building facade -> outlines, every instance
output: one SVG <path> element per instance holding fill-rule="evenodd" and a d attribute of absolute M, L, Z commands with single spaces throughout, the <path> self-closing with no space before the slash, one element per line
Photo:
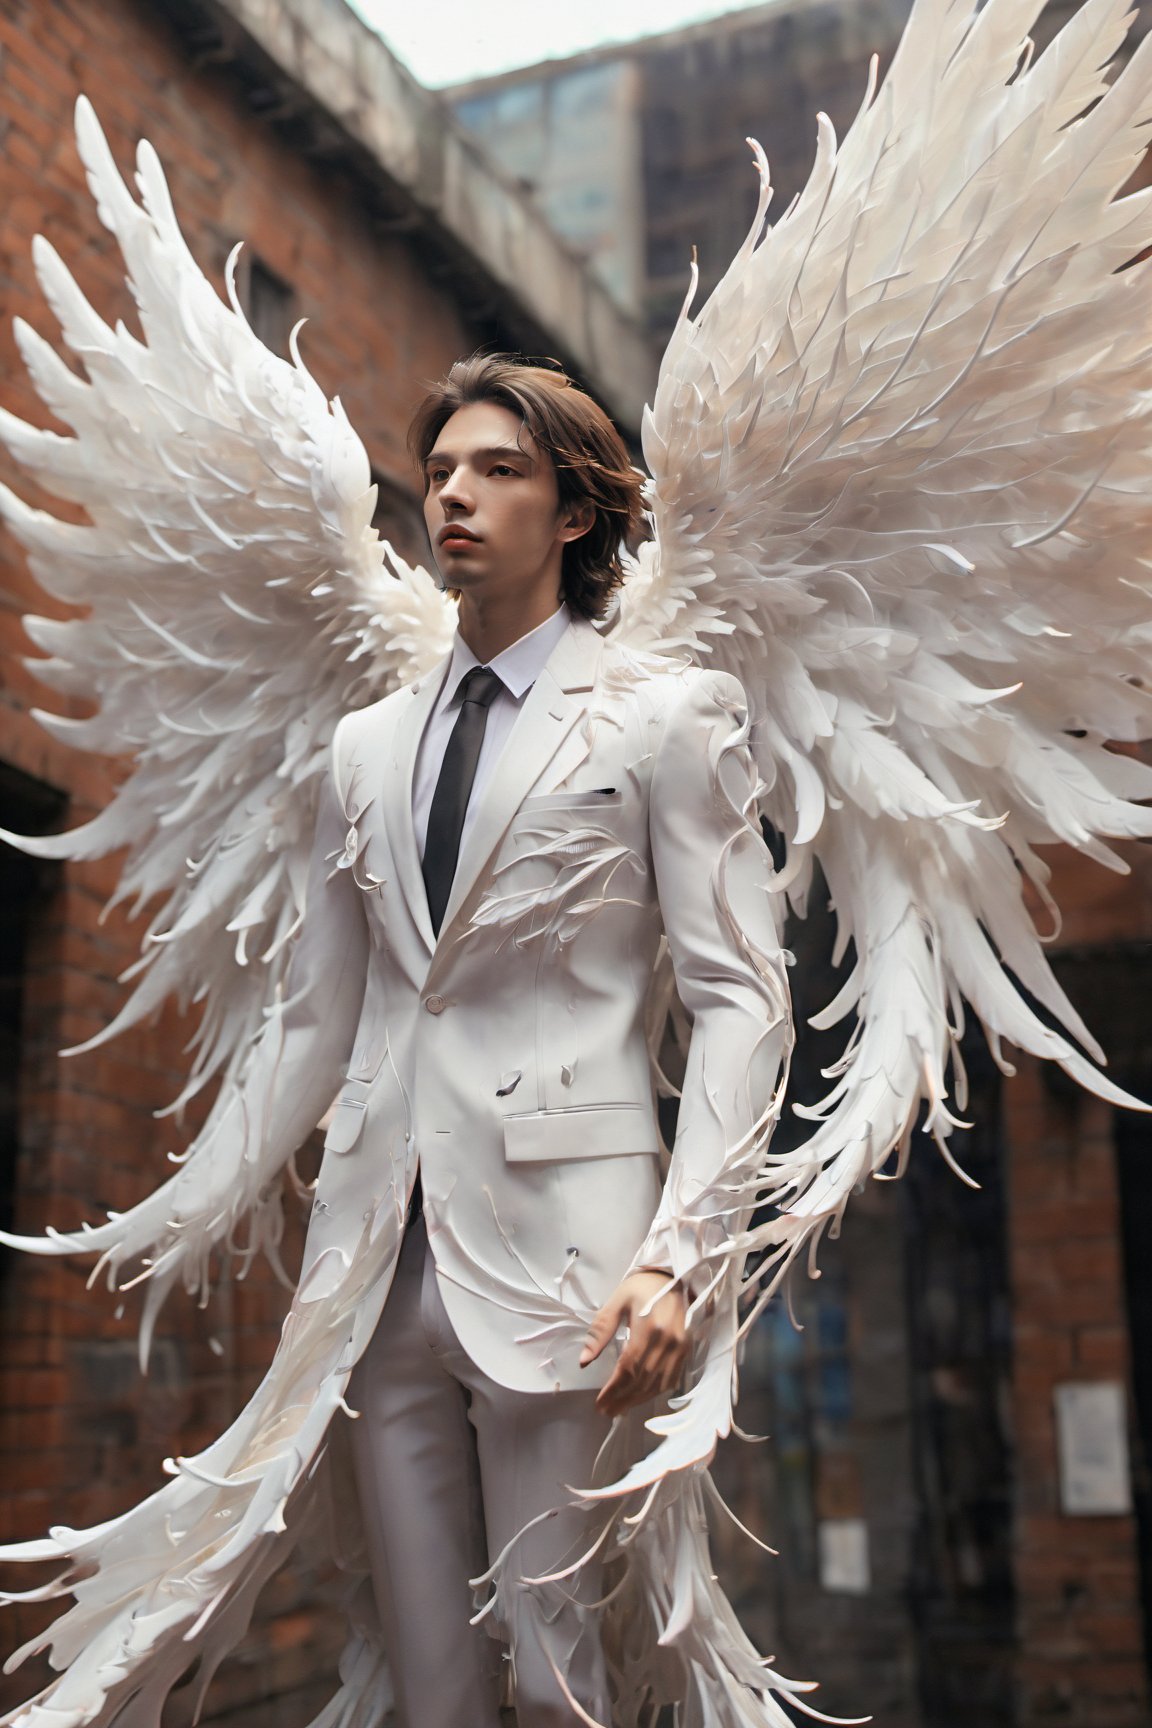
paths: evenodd
<path fill-rule="evenodd" d="M 19 314 L 51 339 L 54 328 L 34 281 L 29 247 L 37 231 L 55 244 L 102 315 L 134 317 L 115 246 L 98 221 L 75 151 L 71 112 L 80 91 L 91 97 L 126 176 L 141 135 L 158 148 L 191 249 L 217 285 L 234 242 L 247 240 L 240 287 L 257 332 L 282 353 L 293 322 L 307 316 L 302 352 L 327 394 L 338 394 L 365 441 L 380 485 L 378 521 L 406 553 L 424 558 L 418 490 L 403 447 L 408 419 L 427 382 L 481 343 L 558 355 L 591 384 L 632 433 L 651 380 L 648 343 L 537 212 L 338 0 L 10 0 L 0 8 L 0 394 L 7 409 L 44 423 L 16 352 L 11 319 Z M 198 1450 L 232 1420 L 270 1360 L 288 1297 L 263 1266 L 239 1284 L 224 1279 L 205 1314 L 177 1295 L 166 1312 L 147 1381 L 136 1372 L 136 1301 L 85 1288 L 89 1265 L 4 1256 L 0 1274 L 0 1541 L 35 1538 L 60 1521 L 83 1528 L 120 1512 L 161 1481 L 165 1456 Z M 63 1060 L 56 1052 L 94 1034 L 124 997 L 117 976 L 134 960 L 145 921 L 101 912 L 118 875 L 116 859 L 82 868 L 42 866 L 0 847 L 0 1216 L 26 1233 L 123 1209 L 155 1185 L 196 1124 L 156 1116 L 178 1093 L 190 1024 L 175 1014 L 98 1052 Z M 105 803 L 120 769 L 55 743 L 29 716 L 33 705 L 60 706 L 25 664 L 21 613 L 50 609 L 9 536 L 0 536 L 0 826 L 34 832 L 78 824 Z M 315 1572 L 305 1556 L 270 1587 L 246 1644 L 212 1689 L 209 1715 L 255 1728 L 304 1723 L 331 1690 L 342 1629 L 338 1581 Z M 43 1626 L 50 1610 L 30 1603 L 0 1612 L 3 1656 Z M 0 1712 L 34 1690 L 43 1671 L 34 1660 L 0 1683 Z M 300 1245 L 300 1208 L 289 1197 L 287 1256 Z M 5 460 L 2 477 L 28 496 L 30 487 Z"/>
<path fill-rule="evenodd" d="M 691 258 L 698 258 L 701 297 L 710 292 L 745 235 L 757 207 L 758 183 L 745 138 L 756 137 L 768 153 L 775 190 L 771 214 L 783 211 L 807 178 L 815 141 L 817 111 L 826 110 L 841 135 L 859 107 L 870 53 L 891 54 L 911 0 L 803 0 L 797 5 L 778 0 L 680 30 L 484 79 L 446 92 L 459 118 L 535 196 L 543 212 L 660 337 L 667 336 L 683 301 Z"/>

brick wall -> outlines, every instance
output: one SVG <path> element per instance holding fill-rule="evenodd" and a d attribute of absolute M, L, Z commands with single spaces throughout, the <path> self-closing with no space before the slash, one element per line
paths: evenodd
<path fill-rule="evenodd" d="M 1053 1093 L 1035 1063 L 1026 1062 L 1004 1093 L 1011 1182 L 1016 1495 L 1015 1566 L 1017 1587 L 1018 1707 L 1022 1728 L 1057 1722 L 1072 1728 L 1127 1728 L 1148 1721 L 1148 1700 L 1134 1519 L 1130 1515 L 1068 1516 L 1061 1512 L 1054 1399 L 1061 1382 L 1130 1381 L 1129 1339 L 1125 1316 L 1112 1110 L 1098 1100 Z"/>
<path fill-rule="evenodd" d="M 78 91 L 91 96 L 125 172 L 141 132 L 160 150 L 191 247 L 216 282 L 234 240 L 245 235 L 268 267 L 292 287 L 309 322 L 302 346 L 326 392 L 340 394 L 380 473 L 407 488 L 404 427 L 422 383 L 476 341 L 444 281 L 433 280 L 410 239 L 368 227 L 356 191 L 328 161 L 305 159 L 246 106 L 241 86 L 226 65 L 196 65 L 157 7 L 134 0 L 0 0 L 0 393 L 7 408 L 39 418 L 12 341 L 11 318 L 20 313 L 47 335 L 55 331 L 34 284 L 28 249 L 35 231 L 52 239 L 102 314 L 132 316 L 112 243 L 96 218 L 74 151 L 70 114 Z M 0 1277 L 0 1538 L 36 1537 L 53 1521 L 84 1526 L 119 1512 L 162 1481 L 161 1459 L 206 1444 L 235 1414 L 271 1356 L 286 1298 L 264 1269 L 221 1291 L 206 1316 L 174 1296 L 144 1388 L 134 1371 L 135 1302 L 119 1320 L 107 1292 L 84 1290 L 87 1265 L 21 1259 Z M 28 928 L 16 1217 L 20 1229 L 69 1224 L 133 1203 L 165 1173 L 165 1153 L 185 1141 L 181 1129 L 152 1117 L 177 1092 L 187 1028 L 171 1017 L 98 1053 L 62 1061 L 54 1051 L 95 1031 L 122 997 L 115 976 L 134 958 L 140 931 L 118 915 L 100 925 L 99 911 L 115 880 L 114 863 L 60 871 L 53 890 L 32 912 Z M 213 1694 L 215 1712 L 242 1711 L 246 1727 L 308 1719 L 306 1692 L 323 1694 L 340 1636 L 339 1616 L 304 1613 L 319 1582 L 301 1568 L 275 1582 L 267 1611 Z M 28 717 L 29 705 L 47 698 L 22 665 L 21 611 L 45 609 L 11 540 L 0 539 L 0 761 L 67 794 L 70 823 L 88 817 L 108 796 L 114 769 L 53 743 Z M 4 1655 L 45 1621 L 45 1609 L 29 1605 L 0 1614 Z M 34 1663 L 0 1683 L 0 1710 L 31 1692 L 39 1670 Z"/>
<path fill-rule="evenodd" d="M 1017 1590 L 1018 1718 L 1022 1728 L 1058 1722 L 1072 1728 L 1126 1728 L 1149 1719 L 1148 1675 L 1136 1520 L 1133 1515 L 1069 1516 L 1061 1511 L 1055 1411 L 1055 1389 L 1063 1382 L 1120 1381 L 1129 1397 L 1133 1446 L 1139 1448 L 1131 1383 L 1133 1361 L 1121 1226 L 1116 1137 L 1119 1124 L 1112 1106 L 1076 1090 L 1051 1070 L 1021 1057 L 1017 1077 L 1003 1089 L 1010 1190 L 1014 1381 L 1013 1413 L 1016 1495 L 1014 1547 Z M 1058 972 L 1093 1032 L 1100 1038 L 1121 1083 L 1141 1084 L 1148 1044 L 1146 999 L 1135 990 L 1130 958 L 1152 939 L 1152 861 L 1145 846 L 1121 846 L 1131 873 L 1120 877 L 1064 852 L 1053 854 L 1053 889 L 1064 917 L 1055 955 Z"/>

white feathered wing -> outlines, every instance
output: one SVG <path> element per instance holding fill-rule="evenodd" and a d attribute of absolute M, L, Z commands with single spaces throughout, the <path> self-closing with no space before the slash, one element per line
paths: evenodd
<path fill-rule="evenodd" d="M 757 243 L 768 201 L 767 175 L 753 235 L 702 312 L 677 325 L 645 432 L 653 478 L 655 545 L 625 592 L 623 632 L 734 670 L 748 690 L 767 815 L 790 841 L 787 877 L 800 904 L 815 856 L 829 877 L 843 940 L 856 943 L 854 981 L 824 1019 L 861 1009 L 861 1025 L 816 1136 L 780 1169 L 775 1199 L 794 1217 L 826 1220 L 906 1136 L 924 1099 L 940 1138 L 951 1128 L 946 1071 L 961 996 L 973 1005 L 990 1034 L 1053 1060 L 1107 1098 L 1122 1098 L 1064 1036 L 1046 1026 L 1005 974 L 1004 965 L 1098 1062 L 1104 1058 L 1051 975 L 1022 893 L 1025 878 L 1044 889 L 1036 846 L 1061 840 L 1123 871 L 1107 840 L 1152 835 L 1152 771 L 1108 745 L 1150 735 L 1152 347 L 1146 316 L 1149 264 L 1118 273 L 1152 236 L 1148 191 L 1111 201 L 1139 161 L 1152 112 L 1147 41 L 1111 92 L 1097 69 L 1123 41 L 1126 8 L 1116 0 L 1090 0 L 1035 65 L 1017 75 L 1034 0 L 995 0 L 977 16 L 965 0 L 926 0 L 914 10 L 890 76 L 837 150 L 826 120 L 813 179 L 787 215 Z"/>
<path fill-rule="evenodd" d="M 1024 890 L 1047 902 L 1041 846 L 1060 840 L 1120 871 L 1127 867 L 1108 842 L 1152 835 L 1152 771 L 1125 751 L 1152 734 L 1152 326 L 1147 315 L 1152 262 L 1131 263 L 1152 240 L 1151 190 L 1117 197 L 1142 158 L 1152 117 L 1152 38 L 1110 85 L 1107 74 L 1131 20 L 1124 0 L 1090 0 L 1034 63 L 1027 35 L 1044 0 L 917 0 L 890 72 L 839 145 L 823 116 L 811 181 L 783 217 L 767 230 L 768 168 L 760 149 L 761 203 L 746 243 L 701 312 L 682 312 L 644 428 L 655 535 L 623 593 L 621 639 L 732 670 L 748 693 L 766 815 L 788 842 L 784 880 L 799 911 L 817 858 L 829 883 L 842 947 L 855 946 L 851 979 L 816 1024 L 858 1016 L 812 1137 L 794 1153 L 748 1148 L 697 1206 L 766 1207 L 711 1260 L 733 1280 L 751 1249 L 766 1294 L 802 1246 L 839 1218 L 852 1188 L 905 1150 L 919 1114 L 943 1150 L 963 1104 L 963 1073 L 948 1084 L 967 1001 L 999 1054 L 1002 1039 L 1055 1062 L 1104 1099 L 1132 1104 L 1083 1054 L 1104 1058 L 1047 965 Z M 626 1479 L 635 1488 L 706 1457 L 731 1421 L 731 1376 L 711 1374 L 659 1431 L 664 1440 Z"/>
<path fill-rule="evenodd" d="M 299 926 L 321 775 L 339 716 L 418 674 L 447 650 L 455 611 L 425 571 L 406 566 L 371 528 L 375 496 L 366 452 L 337 402 L 329 404 L 293 346 L 293 364 L 277 358 L 254 336 L 237 303 L 230 262 L 226 304 L 201 272 L 181 236 L 156 152 L 141 142 L 137 170 L 140 204 L 123 183 L 89 102 L 77 103 L 77 141 L 99 214 L 122 249 L 144 339 L 100 319 L 46 240 L 34 243 L 38 280 L 84 375 L 71 371 L 44 340 L 18 322 L 19 344 L 43 404 L 72 429 L 71 437 L 36 429 L 0 410 L 0 438 L 49 493 L 84 508 L 83 526 L 32 509 L 0 487 L 0 512 L 28 552 L 36 578 L 54 598 L 89 609 L 83 618 L 26 620 L 30 636 L 51 657 L 31 662 L 36 675 L 67 697 L 98 705 L 91 719 L 36 715 L 52 734 L 82 748 L 136 759 L 109 806 L 83 827 L 55 838 L 4 837 L 42 857 L 86 859 L 128 849 L 115 899 L 154 905 L 126 1005 L 85 1050 L 150 1018 L 168 997 L 201 1007 L 192 1071 L 177 1106 L 219 1073 L 224 1081 L 215 1106 L 176 1174 L 133 1210 L 70 1236 L 6 1239 L 35 1252 L 100 1251 L 112 1280 L 142 1262 L 149 1274 L 143 1345 L 164 1295 L 177 1279 L 203 1292 L 213 1249 L 233 1247 L 246 1219 L 244 1255 L 277 1248 L 282 1147 L 272 1153 L 257 1131 L 219 1133 L 259 1040 L 274 1040 L 289 959 Z"/>

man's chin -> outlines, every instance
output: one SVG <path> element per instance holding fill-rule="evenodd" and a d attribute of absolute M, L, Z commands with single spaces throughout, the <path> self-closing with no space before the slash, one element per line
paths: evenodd
<path fill-rule="evenodd" d="M 442 562 L 436 560 L 442 586 L 448 591 L 460 592 L 473 590 L 481 586 L 484 578 L 483 571 L 468 567 L 466 559 L 447 558 Z"/>
<path fill-rule="evenodd" d="M 435 579 L 440 590 L 452 600 L 459 603 L 464 587 L 469 586 L 466 572 L 462 581 L 461 577 L 462 573 L 454 567 L 456 560 L 447 560 L 442 564 L 439 557 L 433 551 L 433 566 L 435 573 Z"/>

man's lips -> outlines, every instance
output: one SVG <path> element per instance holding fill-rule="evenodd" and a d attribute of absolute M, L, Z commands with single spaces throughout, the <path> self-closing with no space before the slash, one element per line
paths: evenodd
<path fill-rule="evenodd" d="M 479 543 L 479 537 L 470 531 L 455 524 L 450 524 L 440 531 L 437 542 L 439 546 L 446 546 Z"/>

